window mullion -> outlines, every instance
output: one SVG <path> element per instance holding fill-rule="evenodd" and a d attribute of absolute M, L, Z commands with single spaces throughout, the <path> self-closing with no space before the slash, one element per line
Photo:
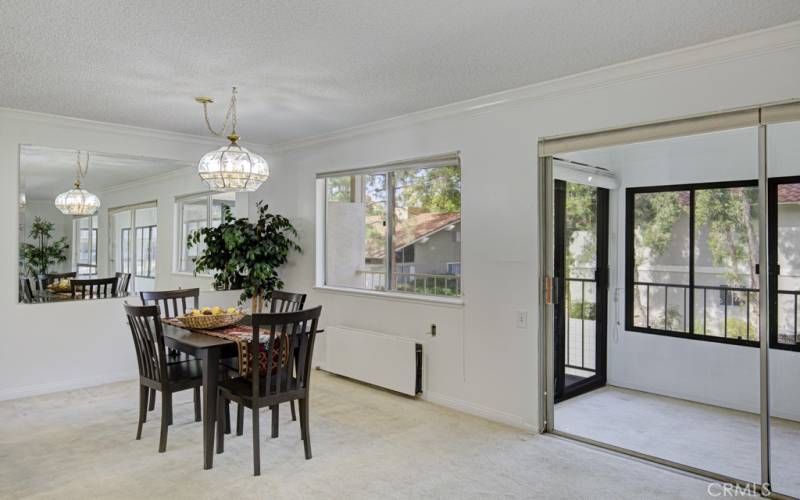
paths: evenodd
<path fill-rule="evenodd" d="M 688 333 L 695 333 L 694 325 L 695 299 L 695 258 L 696 254 L 695 249 L 695 189 L 689 190 L 689 293 L 689 309 L 688 314 L 689 318 L 688 325 Z"/>
<path fill-rule="evenodd" d="M 387 223 L 386 234 L 386 290 L 393 290 L 393 274 L 395 270 L 392 264 L 394 260 L 393 244 L 394 212 L 394 172 L 387 172 L 386 174 L 387 208 L 386 206 L 387 215 L 386 219 Z"/>

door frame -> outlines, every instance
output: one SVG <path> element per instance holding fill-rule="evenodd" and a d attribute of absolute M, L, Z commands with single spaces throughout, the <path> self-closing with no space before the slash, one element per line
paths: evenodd
<path fill-rule="evenodd" d="M 566 309 L 567 278 L 565 236 L 566 220 L 566 197 L 568 181 L 554 178 L 554 255 L 554 276 L 556 285 L 554 311 L 554 355 L 554 399 L 557 403 L 606 385 L 607 373 L 608 287 L 609 283 L 609 206 L 610 190 L 599 186 L 593 186 L 596 190 L 596 266 L 594 274 L 595 296 L 595 374 L 567 387 L 565 381 L 566 360 L 565 359 L 567 324 L 569 313 Z"/>

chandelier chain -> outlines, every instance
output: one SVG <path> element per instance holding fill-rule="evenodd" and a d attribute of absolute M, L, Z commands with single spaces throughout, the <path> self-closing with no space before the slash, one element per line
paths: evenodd
<path fill-rule="evenodd" d="M 226 112 L 222 127 L 219 131 L 214 130 L 209 119 L 207 107 L 208 102 L 203 102 L 203 110 L 205 122 L 209 131 L 214 135 L 220 137 L 224 137 L 230 121 L 232 128 L 232 134 L 236 135 L 237 119 L 236 105 L 237 99 L 237 91 L 236 87 L 233 87 L 232 94 L 227 112 Z"/>
<path fill-rule="evenodd" d="M 81 166 L 81 152 L 79 149 L 76 154 L 77 179 L 77 183 L 80 184 L 81 178 L 85 178 L 88 172 L 89 166 L 89 154 L 87 151 L 86 157 L 86 161 L 85 166 Z"/>

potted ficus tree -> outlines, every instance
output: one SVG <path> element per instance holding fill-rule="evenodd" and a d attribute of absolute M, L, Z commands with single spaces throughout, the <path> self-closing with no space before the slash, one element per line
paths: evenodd
<path fill-rule="evenodd" d="M 270 213 L 267 206 L 260 201 L 257 205 L 257 220 L 253 222 L 246 218 L 234 218 L 229 207 L 223 206 L 222 222 L 219 226 L 199 229 L 188 236 L 188 246 L 202 248 L 201 254 L 193 259 L 196 271 L 207 271 L 213 273 L 214 286 L 218 289 L 242 289 L 239 304 L 251 299 L 252 312 L 262 312 L 265 298 L 275 289 L 282 289 L 284 284 L 278 274 L 278 269 L 285 264 L 291 251 L 301 251 L 300 247 L 295 241 L 297 232 L 288 219 L 280 215 Z"/>
<path fill-rule="evenodd" d="M 63 263 L 67 260 L 65 253 L 69 246 L 66 242 L 66 236 L 52 242 L 51 241 L 55 225 L 42 217 L 36 216 L 32 225 L 29 237 L 36 243 L 22 243 L 20 249 L 22 258 L 25 264 L 27 274 L 33 277 L 41 276 L 47 273 L 51 265 Z"/>

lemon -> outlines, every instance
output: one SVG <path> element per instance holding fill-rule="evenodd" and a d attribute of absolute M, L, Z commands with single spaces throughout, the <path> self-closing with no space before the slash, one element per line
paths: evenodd
<path fill-rule="evenodd" d="M 230 307 L 225 311 L 229 314 L 234 314 L 236 311 L 237 310 L 233 307 Z"/>

